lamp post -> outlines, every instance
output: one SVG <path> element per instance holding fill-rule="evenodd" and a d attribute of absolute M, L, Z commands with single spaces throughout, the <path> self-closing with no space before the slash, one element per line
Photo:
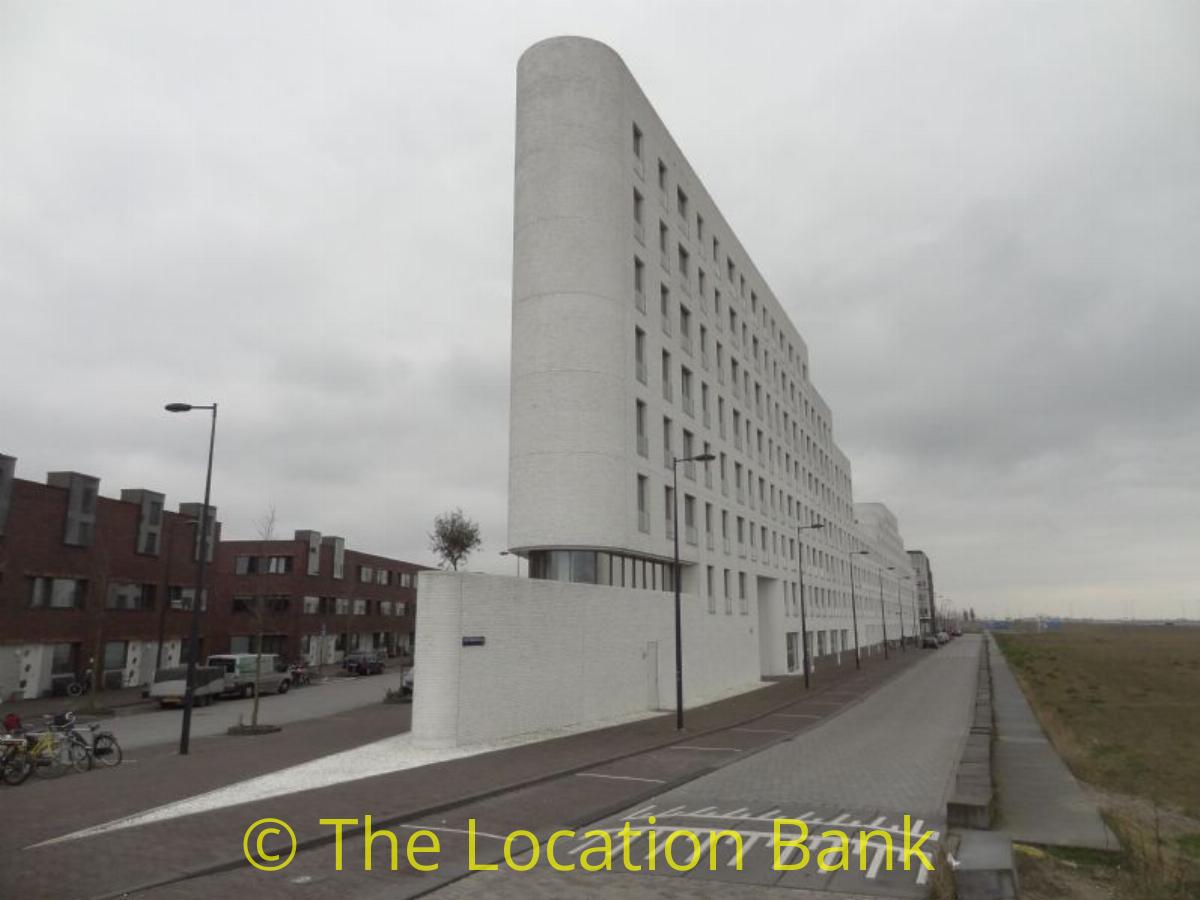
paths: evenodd
<path fill-rule="evenodd" d="M 810 688 L 810 673 L 811 669 L 806 624 L 806 606 L 803 581 L 803 548 L 801 533 L 805 530 L 821 529 L 825 526 L 821 522 L 805 526 L 797 526 L 798 572 L 798 584 L 800 595 L 801 628 L 802 648 L 802 660 L 805 690 Z"/>
<path fill-rule="evenodd" d="M 902 652 L 906 652 L 904 629 L 903 628 L 903 618 L 902 601 L 900 587 L 900 576 L 897 576 L 897 600 L 899 621 L 900 637 L 900 645 Z M 887 566 L 888 571 L 896 572 L 896 567 L 891 566 Z"/>
<path fill-rule="evenodd" d="M 183 403 L 170 403 L 165 406 L 166 410 L 173 413 L 189 412 L 195 410 L 211 410 L 210 437 L 204 498 L 199 525 L 199 541 L 195 592 L 192 602 L 192 612 L 189 637 L 189 650 L 179 751 L 180 755 L 187 755 L 189 751 L 191 717 L 194 700 L 195 674 L 198 651 L 199 612 L 203 595 L 205 563 L 208 550 L 208 516 L 210 500 L 215 431 L 218 406 L 215 402 L 209 405 L 195 405 Z"/>
<path fill-rule="evenodd" d="M 684 727 L 683 710 L 682 639 L 681 610 L 680 561 L 678 536 L 679 530 L 677 469 L 679 462 L 709 462 L 716 458 L 713 453 L 701 454 L 682 458 L 672 457 L 673 483 L 672 487 L 674 556 L 673 573 L 674 601 L 676 685 L 676 728 L 681 731 Z"/>
<path fill-rule="evenodd" d="M 851 594 L 852 617 L 855 643 L 855 656 L 856 670 L 861 670 L 860 649 L 859 634 L 857 626 L 857 605 L 855 593 L 853 569 L 854 567 L 853 555 L 865 555 L 867 551 L 852 551 L 848 554 Z"/>
<path fill-rule="evenodd" d="M 903 600 L 900 581 L 907 581 L 911 580 L 911 576 L 902 576 L 898 579 L 897 586 L 897 598 L 899 614 L 900 618 L 899 621 L 901 636 L 901 649 L 906 652 L 906 639 L 903 627 Z"/>
<path fill-rule="evenodd" d="M 885 660 L 889 659 L 888 645 L 886 631 L 886 614 L 884 602 L 884 596 L 882 578 L 882 568 L 879 572 L 880 602 L 881 608 L 881 620 L 883 643 Z"/>

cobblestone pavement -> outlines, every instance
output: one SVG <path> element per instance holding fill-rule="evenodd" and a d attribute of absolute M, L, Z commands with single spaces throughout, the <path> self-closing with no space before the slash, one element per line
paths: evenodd
<path fill-rule="evenodd" d="M 476 897 L 533 897 L 558 895 L 652 897 L 745 896 L 802 898 L 815 892 L 897 898 L 926 897 L 934 877 L 915 858 L 904 868 L 905 830 L 914 845 L 925 832 L 931 834 L 922 847 L 934 861 L 944 830 L 945 803 L 970 722 L 980 644 L 973 635 L 951 643 L 857 702 L 855 690 L 831 691 L 822 701 L 851 704 L 822 724 L 701 777 L 579 831 L 582 839 L 565 843 L 561 856 L 572 859 L 598 840 L 582 833 L 595 828 L 615 832 L 628 822 L 643 833 L 630 858 L 643 870 L 633 874 L 620 862 L 602 876 L 547 872 L 479 874 L 436 892 L 439 900 L 465 900 Z M 798 861 L 800 851 L 774 847 L 774 819 L 802 820 L 809 829 L 810 864 L 797 871 L 783 871 L 775 864 Z M 684 828 L 700 839 L 700 864 L 685 874 L 665 865 L 663 840 Z M 822 872 L 815 865 L 815 854 L 834 845 L 819 834 L 833 828 L 847 832 L 853 861 L 848 871 Z M 695 754 L 737 752 L 721 740 L 696 741 Z M 860 839 L 860 830 L 881 829 L 893 839 L 890 845 L 881 837 Z M 716 838 L 716 829 L 730 829 L 739 837 Z M 772 723 L 770 716 L 755 725 L 765 731 Z M 647 847 L 651 830 L 657 833 L 658 844 Z M 797 831 L 784 829 L 781 838 L 793 837 Z"/>
<path fill-rule="evenodd" d="M 656 800 L 665 807 L 705 805 L 758 807 L 768 809 L 787 797 L 800 804 L 833 805 L 859 810 L 885 810 L 933 820 L 941 817 L 957 761 L 968 730 L 980 647 L 978 636 L 965 636 L 929 655 L 920 666 L 912 668 L 816 729 L 757 754 L 752 759 L 726 766 Z"/>

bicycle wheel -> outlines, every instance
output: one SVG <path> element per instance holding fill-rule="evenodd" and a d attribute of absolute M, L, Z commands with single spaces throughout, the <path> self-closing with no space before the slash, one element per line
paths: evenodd
<path fill-rule="evenodd" d="M 0 759 L 0 778 L 9 785 L 16 786 L 24 782 L 30 775 L 33 767 L 29 755 L 22 749 L 10 750 Z"/>
<path fill-rule="evenodd" d="M 116 739 L 111 733 L 101 732 L 95 736 L 91 755 L 95 762 L 108 767 L 114 767 L 120 764 L 123 758 L 123 754 L 120 746 Z"/>
<path fill-rule="evenodd" d="M 94 767 L 94 763 L 91 750 L 86 741 L 80 734 L 72 733 L 68 739 L 67 745 L 68 755 L 71 765 L 79 772 L 85 772 Z"/>

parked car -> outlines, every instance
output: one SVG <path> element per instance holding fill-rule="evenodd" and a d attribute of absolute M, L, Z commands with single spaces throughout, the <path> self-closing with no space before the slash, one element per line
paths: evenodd
<path fill-rule="evenodd" d="M 936 635 L 932 634 L 924 634 L 921 639 L 921 648 L 928 648 L 937 649 L 940 645 Z"/>
<path fill-rule="evenodd" d="M 414 686 L 414 668 L 410 667 L 403 672 L 401 682 L 401 692 L 402 696 L 412 697 Z"/>
<path fill-rule="evenodd" d="M 361 675 L 382 674 L 385 668 L 385 658 L 383 653 L 375 651 L 355 651 L 346 656 L 343 663 L 345 670 L 353 674 Z"/>
<path fill-rule="evenodd" d="M 148 696 L 158 700 L 160 707 L 165 708 L 174 705 L 182 705 L 185 699 L 187 680 L 187 665 L 157 669 Z M 208 706 L 214 699 L 225 691 L 225 669 L 220 666 L 197 666 L 194 672 L 193 706 Z"/>
<path fill-rule="evenodd" d="M 252 696 L 255 688 L 257 653 L 223 654 L 210 656 L 207 660 L 207 666 L 220 666 L 224 671 L 224 693 L 233 695 Z M 282 694 L 287 692 L 291 685 L 291 679 L 287 667 L 277 655 L 264 653 L 261 657 L 261 665 L 258 676 L 260 693 L 275 692 Z"/>
<path fill-rule="evenodd" d="M 937 632 L 936 638 L 940 646 L 948 643 L 950 639 L 948 633 L 944 631 Z"/>

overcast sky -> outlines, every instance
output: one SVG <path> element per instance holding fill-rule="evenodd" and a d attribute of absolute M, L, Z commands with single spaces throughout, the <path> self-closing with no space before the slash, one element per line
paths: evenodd
<path fill-rule="evenodd" d="M 19 457 L 17 476 L 40 481 L 48 470 L 73 469 L 99 476 L 105 496 L 135 485 L 167 492 L 169 504 L 201 499 L 207 419 L 162 413 L 166 400 L 221 403 L 213 495 L 228 537 L 252 537 L 255 519 L 274 503 L 282 526 L 342 534 L 354 548 L 430 563 L 426 534 L 435 513 L 458 506 L 481 522 L 486 543 L 470 568 L 511 572 L 505 559 L 515 63 L 528 44 L 559 33 L 583 34 L 608 42 L 625 60 L 810 345 L 813 380 L 834 410 L 835 439 L 852 459 L 855 499 L 885 501 L 898 516 L 906 544 L 929 552 L 939 593 L 983 613 L 1200 614 L 1200 5 L 1139 2 L 778 2 L 58 3 L 0 2 L 0 451 Z"/>

